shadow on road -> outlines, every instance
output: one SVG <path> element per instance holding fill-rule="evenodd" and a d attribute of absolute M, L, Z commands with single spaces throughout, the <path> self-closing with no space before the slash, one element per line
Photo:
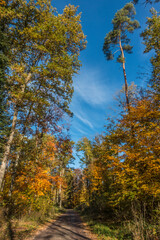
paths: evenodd
<path fill-rule="evenodd" d="M 51 224 L 47 229 L 43 231 L 38 235 L 33 239 L 35 240 L 92 240 L 86 236 L 85 230 L 83 226 L 79 216 L 72 210 L 68 210 L 67 212 L 57 219 L 57 221 Z"/>

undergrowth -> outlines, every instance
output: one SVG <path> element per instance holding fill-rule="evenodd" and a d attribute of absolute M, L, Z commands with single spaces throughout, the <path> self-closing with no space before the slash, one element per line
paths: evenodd
<path fill-rule="evenodd" d="M 79 209 L 78 211 L 81 215 L 84 222 L 86 222 L 89 227 L 90 227 L 91 231 L 97 235 L 99 239 L 104 240 L 159 240 L 160 233 L 159 226 L 159 222 L 155 223 L 153 222 L 151 223 L 142 221 L 142 218 L 138 217 L 133 219 L 127 220 L 121 217 L 121 218 L 100 213 L 100 214 L 97 213 L 90 209 Z"/>
<path fill-rule="evenodd" d="M 119 223 L 120 224 L 114 224 L 113 222 L 105 221 L 104 222 L 100 220 L 91 220 L 90 218 L 91 216 L 82 215 L 83 220 L 85 221 L 92 231 L 94 233 L 98 235 L 99 239 L 106 240 L 133 240 L 132 235 L 125 226 Z"/>
<path fill-rule="evenodd" d="M 31 212 L 30 214 L 26 214 L 18 217 L 13 216 L 9 216 L 6 210 L 7 209 L 1 208 L 0 211 L 0 240 L 24 240 L 26 239 L 35 233 L 35 231 L 44 225 L 51 222 L 54 219 L 63 211 L 56 207 L 53 207 L 47 214 L 43 214 L 39 211 L 40 212 Z"/>

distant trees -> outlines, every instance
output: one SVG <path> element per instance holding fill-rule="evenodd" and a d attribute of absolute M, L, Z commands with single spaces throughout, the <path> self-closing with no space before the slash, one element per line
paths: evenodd
<path fill-rule="evenodd" d="M 117 58 L 117 62 L 121 63 L 123 68 L 123 72 L 125 83 L 125 92 L 127 109 L 129 110 L 130 106 L 129 106 L 128 85 L 127 81 L 125 63 L 125 59 L 124 52 L 131 53 L 132 51 L 132 47 L 130 44 L 130 40 L 127 35 L 129 33 L 133 33 L 133 31 L 139 27 L 139 22 L 136 20 L 134 20 L 135 13 L 136 14 L 134 6 L 132 3 L 127 3 L 125 6 L 116 13 L 112 21 L 113 26 L 113 30 L 112 30 L 107 34 L 106 35 L 103 47 L 103 51 L 107 59 L 107 60 L 111 60 L 115 58 L 116 53 L 120 53 Z"/>

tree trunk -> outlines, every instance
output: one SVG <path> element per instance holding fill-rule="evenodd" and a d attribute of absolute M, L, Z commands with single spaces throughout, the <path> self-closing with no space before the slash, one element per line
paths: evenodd
<path fill-rule="evenodd" d="M 62 183 L 60 181 L 59 192 L 59 207 L 62 208 Z M 62 174 L 61 170 L 60 169 L 60 178 Z"/>
<path fill-rule="evenodd" d="M 62 208 L 62 184 L 60 182 L 59 193 L 59 208 Z"/>
<path fill-rule="evenodd" d="M 63 195 L 62 186 L 62 182 L 60 182 L 59 193 L 59 207 L 62 208 L 62 203 Z M 60 177 L 63 177 L 64 175 L 64 169 L 63 167 L 60 171 Z"/>
<path fill-rule="evenodd" d="M 128 86 L 126 74 L 125 65 L 125 60 L 124 53 L 121 42 L 121 38 L 119 35 L 119 44 L 123 60 L 122 65 L 123 69 L 123 73 L 125 82 L 125 89 L 126 103 L 128 111 L 129 113 L 130 109 L 130 106 L 128 92 Z"/>
<path fill-rule="evenodd" d="M 3 156 L 1 163 L 0 170 L 0 189 L 2 188 L 2 184 L 4 177 L 6 169 L 8 158 L 8 157 L 10 153 L 11 146 L 13 139 L 15 131 L 16 124 L 17 120 L 18 112 L 18 106 L 21 101 L 23 97 L 23 93 L 25 92 L 25 88 L 27 84 L 31 78 L 31 73 L 29 73 L 24 84 L 22 86 L 21 90 L 22 96 L 21 100 L 17 101 L 15 108 L 14 114 L 13 117 L 11 130 L 10 135 L 7 142 Z"/>
<path fill-rule="evenodd" d="M 17 168 L 19 164 L 19 160 L 21 152 L 22 146 L 20 146 L 19 150 L 18 150 L 15 162 L 13 164 L 13 171 L 11 175 L 11 179 L 10 192 L 10 197 L 12 195 L 13 187 L 16 176 L 16 174 Z M 25 135 L 21 135 L 20 144 L 22 143 L 24 136 Z"/>
<path fill-rule="evenodd" d="M 13 118 L 12 122 L 12 126 L 10 135 L 7 143 L 6 146 L 3 156 L 2 161 L 0 168 L 0 188 L 1 190 L 3 180 L 5 173 L 8 157 L 10 153 L 10 150 L 14 135 L 15 131 L 15 128 L 17 120 L 18 111 L 19 110 L 15 109 Z"/>
<path fill-rule="evenodd" d="M 20 146 L 17 153 L 15 162 L 13 164 L 13 171 L 11 177 L 10 193 L 10 197 L 12 194 L 12 193 L 14 182 L 15 181 L 17 168 L 19 164 L 19 160 L 21 153 L 22 148 L 23 146 L 23 142 L 24 136 L 26 132 L 27 127 L 26 125 L 31 113 L 32 107 L 33 109 L 33 104 L 31 104 L 28 114 L 26 118 L 26 122 L 23 129 L 22 134 L 20 138 Z"/>

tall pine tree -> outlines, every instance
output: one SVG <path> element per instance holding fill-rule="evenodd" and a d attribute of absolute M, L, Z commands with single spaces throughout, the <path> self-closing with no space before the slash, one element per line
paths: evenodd
<path fill-rule="evenodd" d="M 133 20 L 136 13 L 134 6 L 132 3 L 127 3 L 125 6 L 116 13 L 112 21 L 113 26 L 113 30 L 112 30 L 107 34 L 106 35 L 103 47 L 103 51 L 108 61 L 114 59 L 116 53 L 120 51 L 120 53 L 117 58 L 117 62 L 121 63 L 123 68 L 123 72 L 125 83 L 125 88 L 126 102 L 127 108 L 129 111 L 129 105 L 128 86 L 127 79 L 126 75 L 125 58 L 124 52 L 131 53 L 133 48 L 130 44 L 130 40 L 127 35 L 129 33 L 133 33 L 133 31 L 139 27 L 139 23 L 137 20 Z"/>

